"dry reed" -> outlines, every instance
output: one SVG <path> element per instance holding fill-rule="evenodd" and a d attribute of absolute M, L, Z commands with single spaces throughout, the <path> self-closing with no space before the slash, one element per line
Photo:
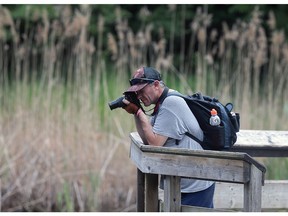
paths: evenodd
<path fill-rule="evenodd" d="M 288 115 L 287 95 L 288 59 L 288 48 L 283 31 L 277 30 L 275 16 L 270 11 L 268 23 L 271 33 L 268 37 L 262 26 L 263 21 L 259 9 L 255 9 L 249 22 L 238 21 L 230 28 L 224 21 L 221 34 L 214 29 L 209 32 L 208 28 L 213 20 L 206 7 L 197 9 L 194 19 L 190 20 L 192 33 L 187 46 L 184 39 L 187 30 L 184 26 L 187 10 L 186 6 L 168 5 L 171 15 L 170 41 L 162 27 L 157 33 L 158 39 L 151 37 L 154 30 L 153 23 L 145 22 L 151 13 L 146 6 L 138 12 L 143 22 L 135 33 L 121 14 L 121 7 L 116 7 L 115 34 L 104 35 L 105 17 L 99 15 L 97 25 L 98 33 L 96 43 L 87 31 L 91 16 L 91 8 L 85 4 L 74 13 L 69 5 L 58 6 L 59 18 L 50 23 L 46 10 L 35 12 L 34 19 L 37 24 L 31 28 L 26 25 L 20 41 L 19 28 L 5 7 L 0 6 L 0 52 L 1 84 L 0 97 L 2 101 L 0 115 L 0 141 L 1 211 L 108 211 L 135 210 L 135 168 L 128 157 L 129 143 L 128 132 L 135 130 L 133 120 L 121 111 L 110 111 L 106 105 L 108 101 L 116 98 L 127 87 L 128 79 L 136 68 L 142 65 L 152 65 L 162 72 L 164 81 L 184 93 L 192 93 L 198 91 L 217 97 L 221 96 L 221 100 L 234 102 L 236 111 L 241 112 L 241 128 L 246 129 L 272 129 L 287 130 L 286 120 Z M 174 63 L 175 51 L 175 28 L 177 19 L 181 22 L 180 64 L 178 70 Z M 108 74 L 104 53 L 104 37 L 108 38 L 107 48 L 111 55 L 112 65 Z M 6 25 L 10 26 L 12 45 L 7 45 L 4 30 Z M 15 79 L 12 84 L 8 84 L 10 69 L 15 72 Z M 181 7 L 181 14 L 177 14 L 177 7 Z M 27 15 L 32 9 L 27 5 Z M 12 68 L 7 67 L 11 61 Z"/>

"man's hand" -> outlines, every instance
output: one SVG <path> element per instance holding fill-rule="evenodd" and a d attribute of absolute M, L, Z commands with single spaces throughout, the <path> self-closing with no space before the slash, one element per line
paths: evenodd
<path fill-rule="evenodd" d="M 127 105 L 126 106 L 122 108 L 125 109 L 128 113 L 132 114 L 136 114 L 137 112 L 140 108 L 136 105 L 133 103 L 132 103 L 125 99 L 123 99 L 123 103 Z"/>

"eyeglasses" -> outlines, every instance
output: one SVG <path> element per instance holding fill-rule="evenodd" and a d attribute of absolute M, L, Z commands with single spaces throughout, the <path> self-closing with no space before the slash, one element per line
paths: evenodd
<path fill-rule="evenodd" d="M 152 83 L 156 80 L 152 79 L 146 78 L 134 78 L 130 80 L 129 81 L 131 86 L 139 84 L 148 83 Z"/>

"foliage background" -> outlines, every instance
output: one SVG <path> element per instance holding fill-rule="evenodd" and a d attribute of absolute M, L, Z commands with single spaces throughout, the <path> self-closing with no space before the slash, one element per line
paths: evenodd
<path fill-rule="evenodd" d="M 287 130 L 288 108 L 287 79 L 288 75 L 287 17 L 287 5 L 72 5 L 0 5 L 0 12 L 0 141 L 1 211 L 135 211 L 136 169 L 129 159 L 129 132 L 136 130 L 132 118 L 120 109 L 111 112 L 107 106 L 108 102 L 119 97 L 127 87 L 129 79 L 135 69 L 142 65 L 150 65 L 161 71 L 164 80 L 168 86 L 188 94 L 198 91 L 220 98 L 223 103 L 230 102 L 234 103 L 236 111 L 241 113 L 241 129 Z M 268 167 L 267 179 L 287 179 L 287 159 L 276 159 L 270 160 L 259 158 Z"/>

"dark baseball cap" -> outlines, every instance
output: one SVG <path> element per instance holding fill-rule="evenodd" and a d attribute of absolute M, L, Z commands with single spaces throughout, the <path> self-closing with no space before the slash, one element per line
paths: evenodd
<path fill-rule="evenodd" d="M 158 71 L 151 67 L 141 67 L 134 72 L 133 78 L 129 81 L 131 86 L 124 92 L 136 92 L 142 89 L 147 85 L 150 83 L 152 83 L 156 80 L 161 81 L 161 75 Z"/>

